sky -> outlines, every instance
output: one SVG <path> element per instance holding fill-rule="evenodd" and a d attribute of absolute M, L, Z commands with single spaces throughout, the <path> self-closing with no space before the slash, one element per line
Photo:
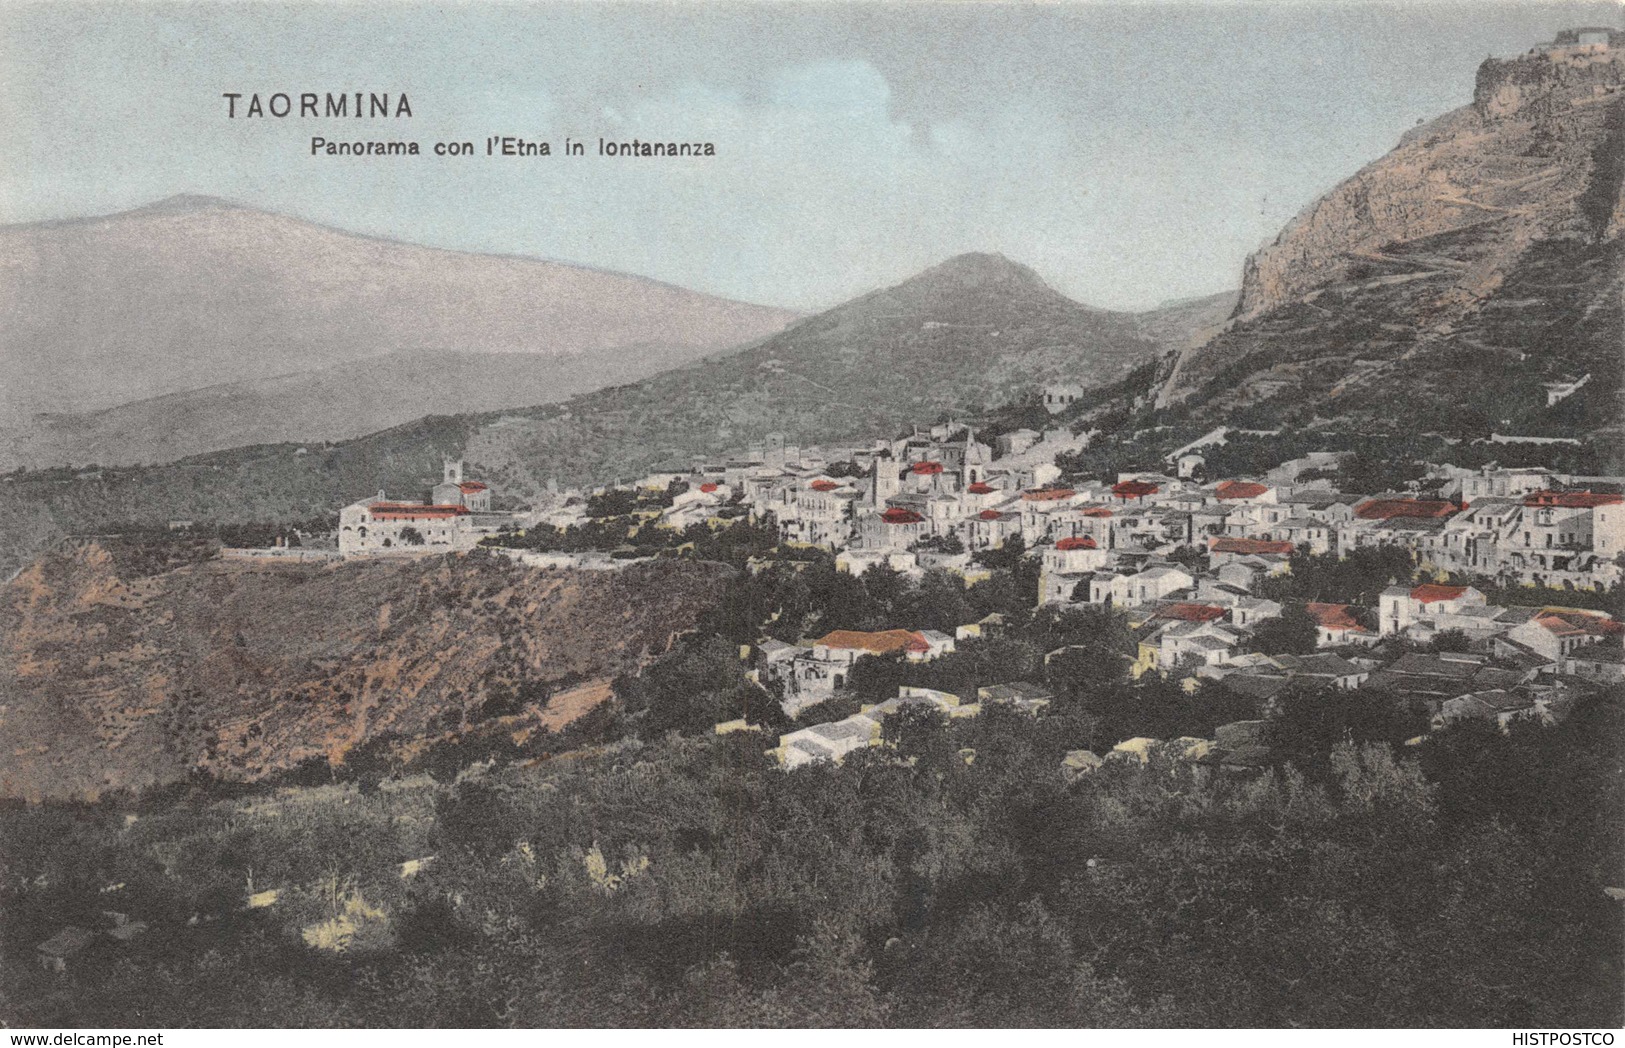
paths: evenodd
<path fill-rule="evenodd" d="M 1475 69 L 1487 55 L 1513 56 L 1573 25 L 1620 24 L 1620 5 L 1587 3 L 1100 3 L 458 3 L 0 3 L 0 120 L 9 132 L 0 163 L 0 223 L 111 214 L 181 192 L 212 195 L 363 233 L 458 249 L 530 255 L 644 275 L 714 294 L 808 311 L 828 307 L 965 251 L 995 251 L 1029 265 L 1062 293 L 1099 307 L 1133 309 L 1239 286 L 1243 259 L 1324 192 L 1391 148 L 1409 127 L 1470 102 Z M 406 91 L 414 116 L 400 120 L 227 119 L 223 92 Z M 476 142 L 497 134 L 551 142 L 552 158 L 333 158 L 308 155 L 313 135 L 333 138 Z M 716 157 L 678 160 L 558 156 L 564 137 L 715 142 Z"/>

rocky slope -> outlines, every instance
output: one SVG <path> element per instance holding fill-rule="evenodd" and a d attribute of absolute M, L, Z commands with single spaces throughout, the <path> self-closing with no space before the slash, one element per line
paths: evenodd
<path fill-rule="evenodd" d="M 1250 317 L 1384 264 L 1407 244 L 1471 229 L 1478 252 L 1469 265 L 1445 254 L 1430 260 L 1452 276 L 1453 298 L 1465 303 L 1493 289 L 1498 275 L 1536 239 L 1564 235 L 1591 236 L 1616 232 L 1623 213 L 1617 191 L 1610 200 L 1596 181 L 1620 176 L 1598 152 L 1618 150 L 1607 139 L 1616 136 L 1625 58 L 1619 51 L 1553 47 L 1508 60 L 1490 59 L 1479 70 L 1473 103 L 1408 132 L 1395 149 L 1312 204 L 1246 264 L 1238 315 Z M 1431 261 L 1409 255 L 1410 264 Z"/>
<path fill-rule="evenodd" d="M 111 217 L 0 227 L 0 427 L 16 428 L 38 413 L 101 411 L 125 403 L 233 382 L 261 380 L 337 365 L 376 361 L 385 354 L 520 354 L 573 363 L 570 392 L 657 371 L 779 330 L 794 314 L 720 299 L 646 279 L 528 258 L 447 251 L 351 234 L 207 197 L 179 197 Z M 441 390 L 441 412 L 474 410 L 449 387 Z M 327 431 L 343 425 L 341 400 L 332 403 Z M 304 433 L 282 433 L 278 439 L 315 439 Z M 601 367 L 597 382 L 582 360 Z M 396 413 L 385 425 L 416 416 Z M 184 454 L 210 449 L 194 443 Z"/>
<path fill-rule="evenodd" d="M 517 732 L 560 723 L 606 693 L 608 680 L 665 647 L 717 593 L 728 570 L 716 565 L 669 562 L 612 573 L 539 572 L 483 557 L 274 566 L 215 560 L 165 567 L 116 543 L 76 542 L 38 560 L 0 592 L 0 797 L 91 797 L 108 790 L 167 783 L 201 770 L 224 779 L 253 780 L 317 756 L 339 761 L 355 746 L 388 735 L 409 746 L 449 736 L 489 719 L 493 695 L 519 709 L 504 726 Z"/>
<path fill-rule="evenodd" d="M 1472 433 L 1608 430 L 1618 423 L 1622 222 L 1625 216 L 1625 36 L 1616 34 L 1613 48 L 1549 45 L 1512 59 L 1487 61 L 1479 72 L 1473 103 L 1407 133 L 1396 148 L 1309 207 L 1246 264 L 1240 302 L 1226 330 L 1175 357 L 1162 373 L 1159 401 L 1222 420 L 1244 411 L 1261 423 L 1336 419 L 1368 425 L 1415 424 L 1418 419 Z M 1548 411 L 1543 383 L 1592 374 L 1583 394 Z"/>

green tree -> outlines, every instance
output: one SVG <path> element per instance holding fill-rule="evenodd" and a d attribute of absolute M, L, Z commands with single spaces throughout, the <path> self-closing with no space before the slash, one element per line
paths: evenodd
<path fill-rule="evenodd" d="M 1263 620 L 1254 630 L 1250 646 L 1251 650 L 1268 654 L 1309 654 L 1315 651 L 1318 641 L 1318 624 L 1302 605 L 1288 604 L 1280 616 Z"/>

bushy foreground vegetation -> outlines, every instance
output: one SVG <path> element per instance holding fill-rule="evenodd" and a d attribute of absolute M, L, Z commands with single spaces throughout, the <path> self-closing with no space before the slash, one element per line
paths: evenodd
<path fill-rule="evenodd" d="M 8 1021 L 38 1026 L 1058 1025 L 1581 1026 L 1619 1023 L 1620 911 L 1602 890 L 1621 883 L 1621 696 L 1616 690 L 1555 727 L 1451 727 L 1414 749 L 1326 740 L 1275 771 L 1235 778 L 1163 760 L 1109 765 L 1069 786 L 1058 769 L 1076 724 L 996 710 L 951 726 L 919 714 L 887 725 L 892 746 L 786 775 L 770 765 L 760 733 L 633 740 L 440 784 L 416 777 L 364 793 L 343 785 L 140 809 L 39 807 L 4 812 L 3 940 Z M 145 937 L 88 951 L 61 977 L 32 965 L 33 946 L 65 923 L 94 927 L 101 909 L 122 909 L 152 924 Z M 282 889 L 274 905 L 244 911 L 248 890 Z M 429 855 L 436 858 L 405 879 L 396 864 Z"/>

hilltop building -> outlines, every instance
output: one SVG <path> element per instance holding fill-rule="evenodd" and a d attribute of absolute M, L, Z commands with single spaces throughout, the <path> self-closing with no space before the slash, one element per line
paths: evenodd
<path fill-rule="evenodd" d="M 510 515 L 490 512 L 492 491 L 486 483 L 465 479 L 462 461 L 447 460 L 443 465 L 443 480 L 432 489 L 432 502 L 390 500 L 382 489 L 375 497 L 350 504 L 341 510 L 337 545 L 344 556 L 435 551 L 441 552 L 474 548 L 481 539 L 512 519 Z"/>

